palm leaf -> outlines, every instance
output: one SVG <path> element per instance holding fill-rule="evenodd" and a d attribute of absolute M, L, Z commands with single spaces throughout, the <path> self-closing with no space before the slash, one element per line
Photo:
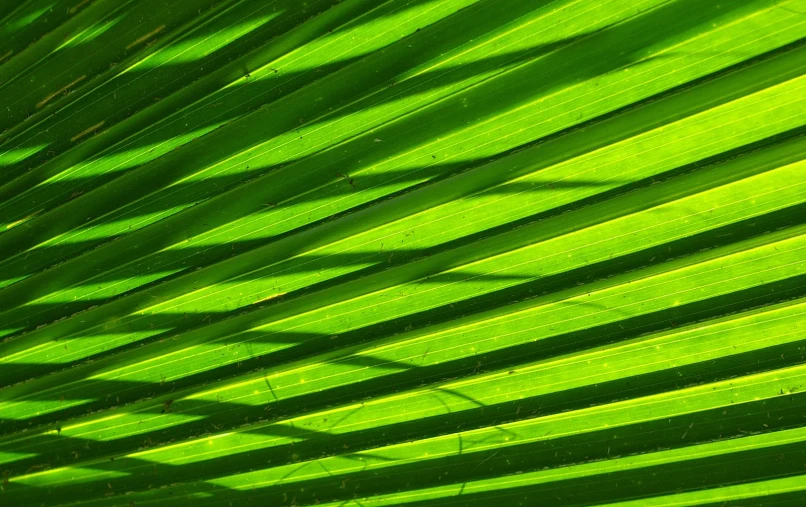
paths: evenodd
<path fill-rule="evenodd" d="M 329 0 L 253 2 L 245 0 L 30 0 L 0 5 L 0 393 L 0 464 L 3 505 L 407 505 L 802 505 L 806 498 L 806 362 L 806 44 L 806 2 L 799 0 L 704 1 L 698 0 Z"/>

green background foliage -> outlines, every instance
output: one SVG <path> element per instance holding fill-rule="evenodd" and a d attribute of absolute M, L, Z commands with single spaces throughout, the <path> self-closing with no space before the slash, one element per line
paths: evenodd
<path fill-rule="evenodd" d="M 0 4 L 0 504 L 9 506 L 329 505 L 334 506 L 806 505 L 806 0 L 181 0 L 29 0 Z"/>

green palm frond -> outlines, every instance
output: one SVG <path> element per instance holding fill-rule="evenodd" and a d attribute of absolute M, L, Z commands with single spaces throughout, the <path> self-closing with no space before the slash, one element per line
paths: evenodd
<path fill-rule="evenodd" d="M 0 506 L 302 505 L 427 507 L 492 505 L 555 506 L 805 505 L 806 489 L 806 0 L 272 0 L 21 0 L 0 5 Z"/>

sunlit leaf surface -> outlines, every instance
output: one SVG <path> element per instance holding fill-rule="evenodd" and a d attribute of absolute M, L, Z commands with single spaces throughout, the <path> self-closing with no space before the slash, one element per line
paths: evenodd
<path fill-rule="evenodd" d="M 806 506 L 806 0 L 19 0 L 0 2 L 0 506 L 18 506 L 564 506 Z"/>

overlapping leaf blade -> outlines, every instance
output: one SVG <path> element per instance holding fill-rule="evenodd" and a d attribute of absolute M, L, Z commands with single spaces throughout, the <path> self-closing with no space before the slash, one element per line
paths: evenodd
<path fill-rule="evenodd" d="M 10 505 L 411 505 L 802 505 L 806 494 L 805 306 L 806 299 L 806 4 L 801 0 L 710 1 L 320 0 L 143 2 L 32 0 L 0 7 L 0 163 L 0 469 L 4 477 L 0 498 Z"/>

